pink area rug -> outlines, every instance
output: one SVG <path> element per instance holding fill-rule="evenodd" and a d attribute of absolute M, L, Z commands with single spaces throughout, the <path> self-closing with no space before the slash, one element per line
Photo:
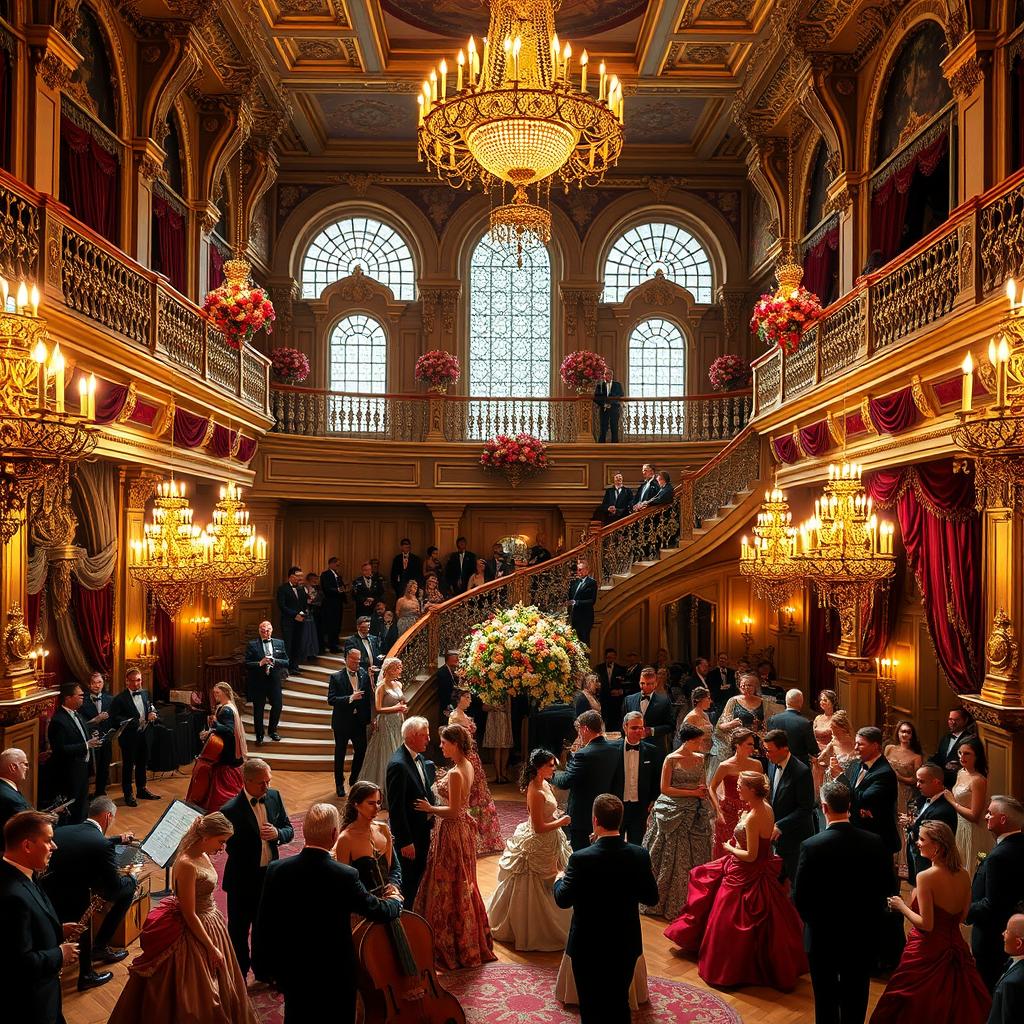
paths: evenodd
<path fill-rule="evenodd" d="M 525 801 L 495 799 L 495 804 L 500 824 L 502 834 L 506 840 L 510 838 L 519 824 L 526 820 L 528 815 Z"/>

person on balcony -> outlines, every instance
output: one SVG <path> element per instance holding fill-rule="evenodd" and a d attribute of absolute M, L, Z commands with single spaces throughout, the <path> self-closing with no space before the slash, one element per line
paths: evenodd
<path fill-rule="evenodd" d="M 623 473 L 616 473 L 613 477 L 613 484 L 605 490 L 601 505 L 602 517 L 606 523 L 612 523 L 628 514 L 633 503 L 633 491 L 624 485 Z"/>
<path fill-rule="evenodd" d="M 515 562 L 504 550 L 500 542 L 495 542 L 492 546 L 492 556 L 486 563 L 485 572 L 486 582 L 490 582 L 495 579 L 511 575 L 515 572 Z"/>
<path fill-rule="evenodd" d="M 624 391 L 622 383 L 614 379 L 612 369 L 608 368 L 605 373 L 604 380 L 598 383 L 595 388 L 593 400 L 598 409 L 600 422 L 600 432 L 599 443 L 606 443 L 610 432 L 612 443 L 619 443 L 619 424 L 621 413 L 621 400 L 624 395 Z"/>
<path fill-rule="evenodd" d="M 589 564 L 584 558 L 577 561 L 577 578 L 570 584 L 568 598 L 568 612 L 570 624 L 576 632 L 581 642 L 589 646 L 594 617 L 594 606 L 597 596 L 597 581 L 589 574 Z"/>
<path fill-rule="evenodd" d="M 456 595 L 465 592 L 468 588 L 469 581 L 475 571 L 477 556 L 468 549 L 467 537 L 459 536 L 456 540 L 456 550 L 448 558 L 445 570 L 445 574 L 449 594 Z"/>

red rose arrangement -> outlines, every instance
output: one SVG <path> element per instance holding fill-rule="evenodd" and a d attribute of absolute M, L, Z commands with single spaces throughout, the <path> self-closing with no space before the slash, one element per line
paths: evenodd
<path fill-rule="evenodd" d="M 443 350 L 432 350 L 425 353 L 418 358 L 415 365 L 414 376 L 415 380 L 426 383 L 429 389 L 442 392 L 450 385 L 455 383 L 460 379 L 461 369 L 459 361 L 455 355 Z"/>
<path fill-rule="evenodd" d="M 527 433 L 520 433 L 514 436 L 500 434 L 486 442 L 480 457 L 480 464 L 486 469 L 503 472 L 515 487 L 523 476 L 548 468 L 550 463 L 545 444 L 539 438 Z"/>
<path fill-rule="evenodd" d="M 269 335 L 276 316 L 273 305 L 262 288 L 253 287 L 248 280 L 238 281 L 229 279 L 216 289 L 208 293 L 204 301 L 203 308 L 210 317 L 216 330 L 220 332 L 229 346 L 237 350 L 250 341 L 255 333 L 264 328 Z"/>
<path fill-rule="evenodd" d="M 731 391 L 743 389 L 750 385 L 752 378 L 752 372 L 750 366 L 744 359 L 734 354 L 725 354 L 716 358 L 709 367 L 709 378 L 712 388 L 716 391 Z"/>
<path fill-rule="evenodd" d="M 597 383 L 604 380 L 608 367 L 604 358 L 595 352 L 584 350 L 569 353 L 563 361 L 560 368 L 560 374 L 563 384 L 579 394 L 595 387 Z"/>
<path fill-rule="evenodd" d="M 280 347 L 272 350 L 270 354 L 272 372 L 278 381 L 285 384 L 297 384 L 303 382 L 310 374 L 310 365 L 306 355 L 298 350 L 290 347 Z"/>
<path fill-rule="evenodd" d="M 795 352 L 799 345 L 801 334 L 805 326 L 821 314 L 822 308 L 817 296 L 802 286 L 798 286 L 790 291 L 781 291 L 773 295 L 763 294 L 756 305 L 750 325 L 751 331 L 759 336 L 767 345 L 777 345 L 786 355 Z"/>

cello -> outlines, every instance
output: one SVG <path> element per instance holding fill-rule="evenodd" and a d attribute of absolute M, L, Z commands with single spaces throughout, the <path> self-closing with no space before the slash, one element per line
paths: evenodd
<path fill-rule="evenodd" d="M 208 807 L 213 790 L 213 768 L 219 761 L 224 748 L 224 740 L 215 731 L 211 731 L 193 765 L 191 777 L 185 798 L 185 802 L 204 808 Z"/>

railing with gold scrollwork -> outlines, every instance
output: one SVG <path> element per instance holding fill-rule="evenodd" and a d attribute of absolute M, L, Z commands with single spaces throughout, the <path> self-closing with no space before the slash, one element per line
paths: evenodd
<path fill-rule="evenodd" d="M 166 362 L 262 413 L 269 414 L 269 359 L 248 345 L 240 352 L 229 347 L 199 307 L 173 289 L 165 278 L 135 262 L 107 240 L 71 216 L 68 210 L 51 196 L 39 194 L 0 169 L 0 274 L 14 280 L 25 279 L 37 282 L 45 303 L 61 305 L 81 320 L 98 325 L 136 347 L 147 349 L 155 359 Z"/>

